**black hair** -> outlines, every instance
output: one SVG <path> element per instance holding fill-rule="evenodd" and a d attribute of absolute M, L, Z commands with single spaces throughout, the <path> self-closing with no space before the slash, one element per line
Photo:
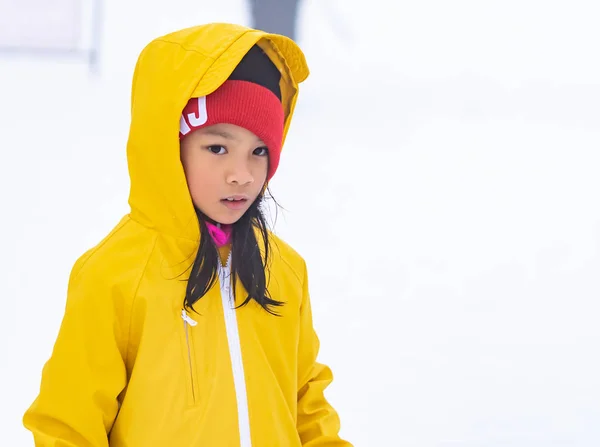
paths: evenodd
<path fill-rule="evenodd" d="M 266 198 L 262 192 L 239 220 L 232 225 L 231 254 L 231 272 L 234 290 L 238 279 L 249 294 L 238 307 L 246 306 L 251 300 L 256 301 L 263 309 L 273 315 L 279 315 L 274 309 L 285 303 L 272 299 L 268 290 L 269 265 L 271 254 L 271 246 L 267 221 L 262 206 Z M 193 309 L 193 305 L 206 294 L 218 280 L 218 268 L 221 261 L 217 247 L 207 228 L 206 221 L 212 222 L 210 218 L 196 208 L 200 228 L 200 245 L 188 279 L 184 304 L 184 308 Z M 260 235 L 260 243 L 256 232 Z M 234 300 L 238 301 L 234 294 Z"/>

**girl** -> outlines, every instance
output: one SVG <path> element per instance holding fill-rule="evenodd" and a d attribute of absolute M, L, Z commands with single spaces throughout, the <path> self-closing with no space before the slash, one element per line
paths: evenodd
<path fill-rule="evenodd" d="M 299 85 L 309 74 L 303 54 L 293 41 L 285 37 L 227 24 L 214 24 L 183 30 L 154 40 L 141 53 L 133 77 L 131 130 L 127 149 L 131 181 L 130 212 L 101 243 L 78 259 L 70 276 L 65 314 L 51 358 L 44 367 L 39 396 L 25 414 L 24 425 L 33 432 L 36 446 L 192 447 L 351 446 L 338 436 L 340 424 L 337 414 L 324 397 L 324 390 L 333 378 L 329 368 L 316 362 L 319 343 L 313 328 L 305 262 L 294 250 L 267 231 L 260 206 L 268 183 L 277 170 L 282 143 L 291 121 Z"/>

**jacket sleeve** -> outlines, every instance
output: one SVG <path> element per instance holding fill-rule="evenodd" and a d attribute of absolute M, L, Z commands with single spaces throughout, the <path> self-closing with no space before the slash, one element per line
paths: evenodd
<path fill-rule="evenodd" d="M 39 395 L 23 416 L 23 423 L 33 434 L 36 447 L 108 447 L 108 436 L 119 409 L 118 396 L 125 387 L 127 374 L 124 359 L 127 331 L 124 301 L 118 288 L 107 283 L 107 276 L 88 264 L 82 270 L 78 268 L 85 262 L 80 259 L 75 265 L 70 277 L 65 312 L 52 354 L 43 369 Z"/>
<path fill-rule="evenodd" d="M 300 311 L 300 327 L 298 367 L 298 412 L 297 427 L 303 447 L 353 447 L 350 443 L 341 439 L 338 434 L 340 429 L 340 419 L 334 408 L 329 404 L 324 395 L 325 388 L 332 382 L 333 378 L 330 368 L 316 361 L 320 345 L 318 337 L 313 326 L 311 306 L 308 287 L 306 264 L 304 267 L 303 298 Z"/>

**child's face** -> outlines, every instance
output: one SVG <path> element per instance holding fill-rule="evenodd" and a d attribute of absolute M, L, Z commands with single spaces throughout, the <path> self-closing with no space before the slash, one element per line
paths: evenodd
<path fill-rule="evenodd" d="M 268 153 L 265 144 L 254 134 L 244 128 L 231 124 L 217 124 L 209 127 L 199 129 L 186 136 L 181 143 L 181 158 L 189 189 L 195 206 L 214 221 L 224 224 L 231 224 L 239 220 L 261 192 L 265 183 L 268 169 Z"/>

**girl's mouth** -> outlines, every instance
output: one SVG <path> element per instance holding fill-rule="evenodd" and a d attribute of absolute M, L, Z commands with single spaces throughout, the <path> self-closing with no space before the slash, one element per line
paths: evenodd
<path fill-rule="evenodd" d="M 229 197 L 225 199 L 222 199 L 221 202 L 223 204 L 227 207 L 232 210 L 238 210 L 243 209 L 246 205 L 248 201 L 248 199 L 244 197 L 238 197 L 232 196 L 234 197 Z"/>

